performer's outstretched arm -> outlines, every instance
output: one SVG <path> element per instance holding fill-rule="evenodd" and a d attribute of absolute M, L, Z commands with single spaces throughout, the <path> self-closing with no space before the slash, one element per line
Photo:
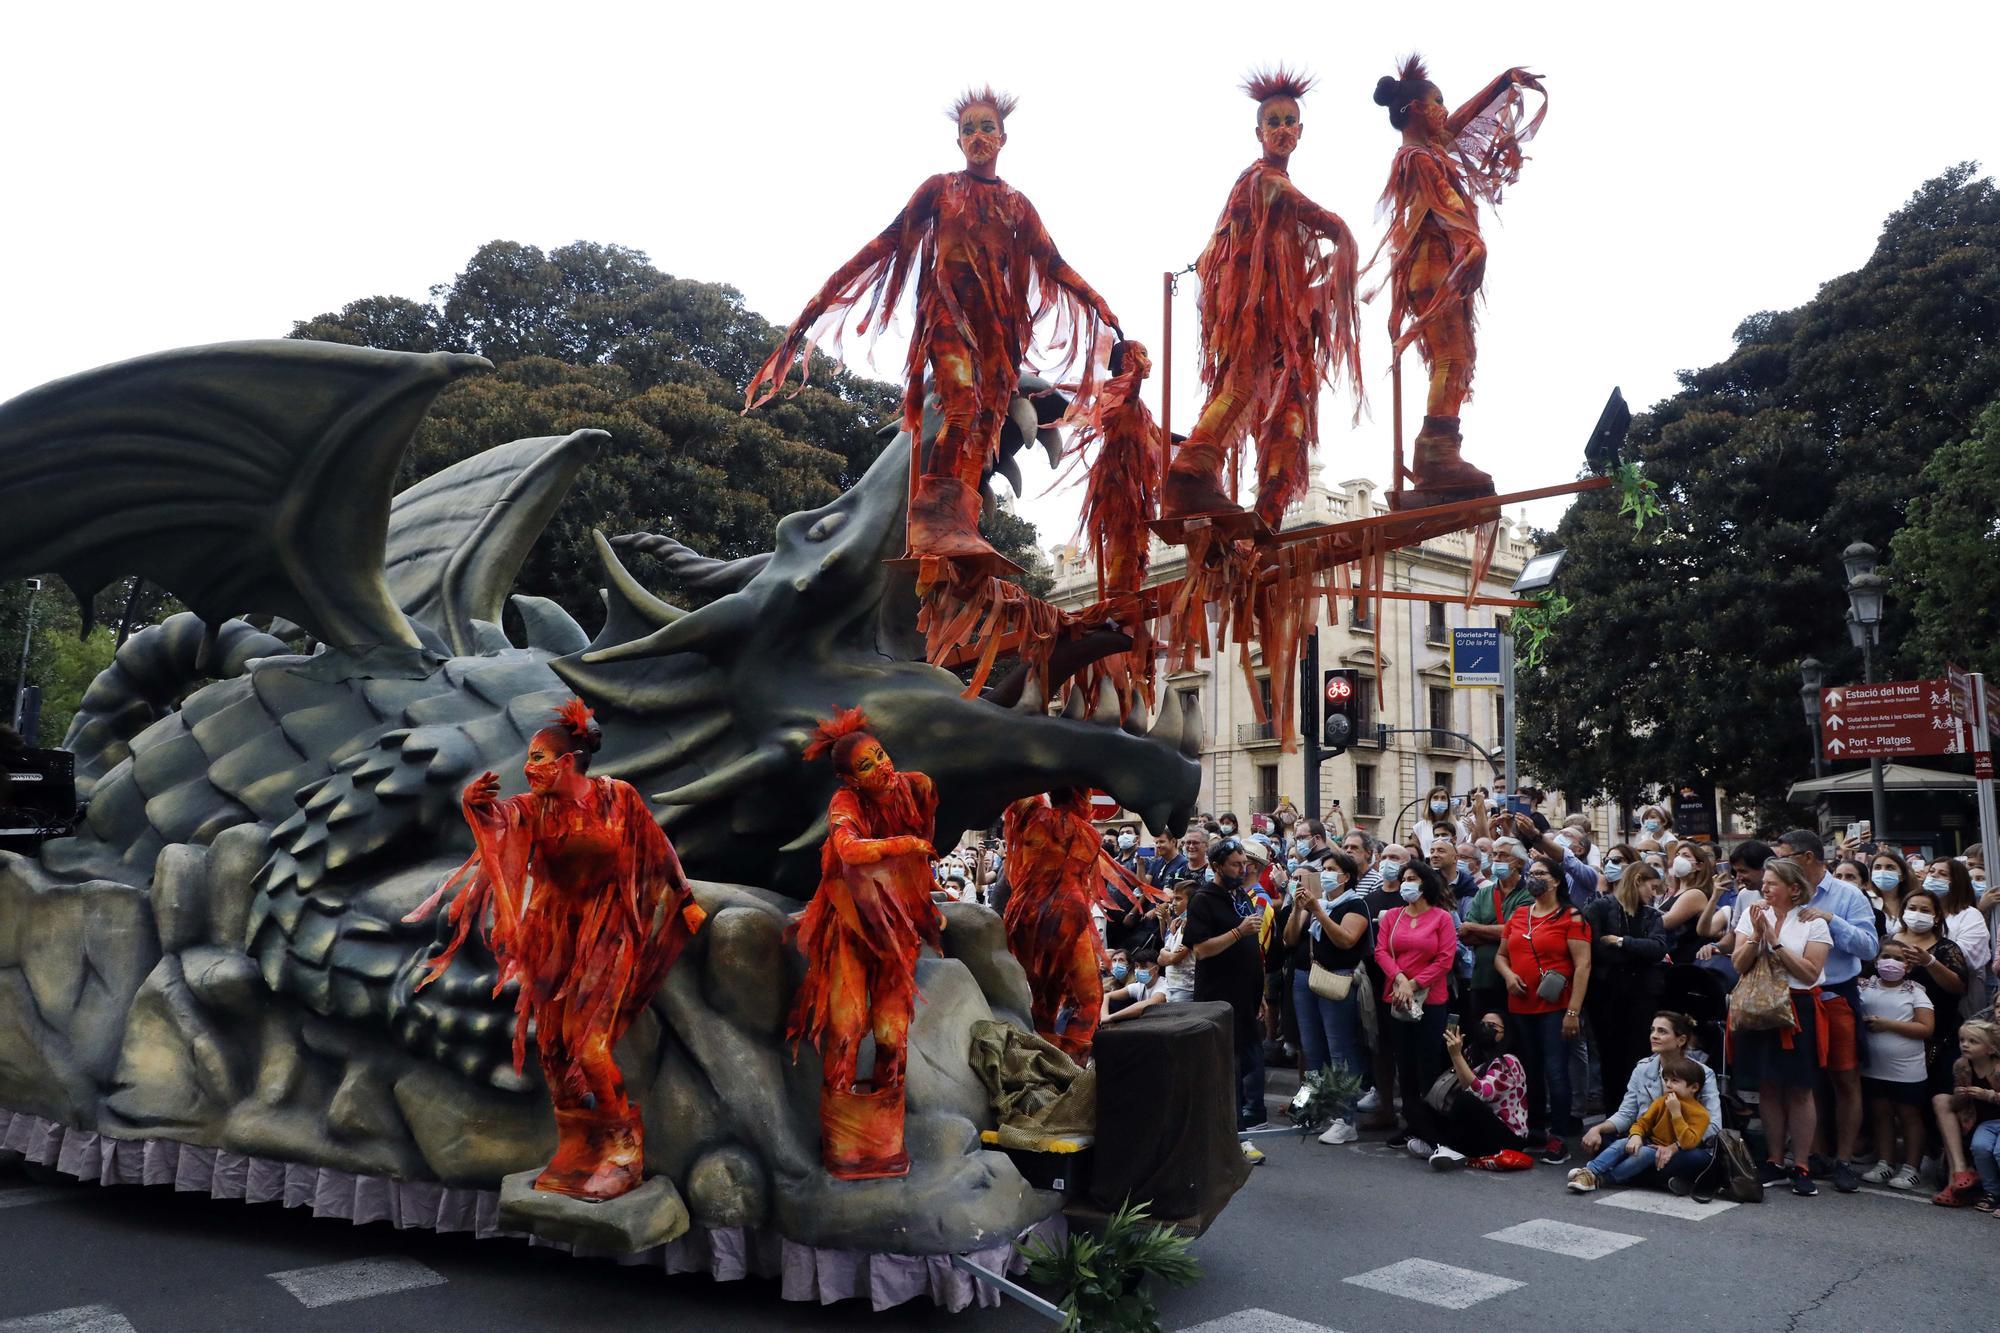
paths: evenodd
<path fill-rule="evenodd" d="M 1493 102 L 1511 87 L 1518 86 L 1543 91 L 1539 76 L 1532 74 L 1522 67 L 1515 67 L 1502 73 L 1452 113 L 1447 122 L 1447 132 L 1454 138 L 1490 107 Z"/>

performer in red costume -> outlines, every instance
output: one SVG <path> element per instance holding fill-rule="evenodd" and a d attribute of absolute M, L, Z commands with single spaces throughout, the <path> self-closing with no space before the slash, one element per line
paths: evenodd
<path fill-rule="evenodd" d="M 1503 187 L 1516 182 L 1523 159 L 1520 145 L 1534 136 L 1546 114 L 1546 94 L 1537 76 L 1519 68 L 1507 70 L 1454 112 L 1447 113 L 1441 91 L 1430 81 L 1421 57 L 1411 55 L 1395 76 L 1380 79 L 1373 95 L 1403 135 L 1381 203 L 1391 222 L 1384 243 L 1391 255 L 1389 325 L 1396 355 L 1415 342 L 1430 374 L 1424 424 L 1414 443 L 1412 488 L 1391 503 L 1414 508 L 1492 495 L 1492 478 L 1461 458 L 1460 411 L 1469 396 L 1475 361 L 1474 321 L 1487 253 L 1480 231 L 1477 200 L 1499 203 Z M 1521 125 L 1528 90 L 1544 95 L 1531 122 Z"/>
<path fill-rule="evenodd" d="M 789 1021 L 789 1041 L 811 1040 L 823 1059 L 821 1116 L 823 1164 L 838 1179 L 860 1179 L 907 1174 L 909 1160 L 903 1145 L 905 1056 L 908 1030 L 914 1008 L 916 959 L 924 942 L 941 949 L 940 916 L 931 896 L 936 792 L 928 776 L 898 773 L 859 709 L 848 709 L 818 727 L 804 754 L 808 761 L 829 753 L 841 784 L 830 801 L 820 886 L 794 929 L 808 968 Z M 871 1031 L 875 1039 L 874 1067 L 868 1091 L 856 1090 L 858 1046 Z"/>
<path fill-rule="evenodd" d="M 999 179 L 995 170 L 1015 99 L 986 88 L 964 93 L 953 110 L 966 169 L 926 179 L 892 222 L 829 279 L 801 313 L 747 387 L 746 411 L 779 393 L 802 349 L 809 367 L 813 344 L 830 335 L 836 348 L 850 313 L 861 306 L 856 332 L 870 334 L 892 318 L 914 270 L 916 315 L 907 363 L 903 426 L 914 434 L 921 430 L 927 366 L 938 396 L 941 427 L 918 484 L 910 519 L 910 548 L 913 555 L 998 560 L 977 530 L 981 476 L 992 457 L 1038 323 L 1050 317 L 1048 347 L 1059 356 L 1058 376 L 1082 357 L 1086 366 L 1077 404 L 1087 403 L 1094 380 L 1090 364 L 1100 323 L 1119 328 L 1110 307 L 1060 256 L 1029 199 Z"/>
<path fill-rule="evenodd" d="M 561 707 L 557 722 L 533 735 L 524 769 L 530 792 L 501 800 L 498 775 L 488 772 L 467 787 L 461 802 L 477 848 L 463 866 L 405 920 L 424 921 L 458 888 L 446 912 L 454 935 L 416 984 L 419 990 L 443 973 L 476 927 L 499 963 L 494 993 L 517 981 L 513 1060 L 521 1071 L 530 1021 L 555 1109 L 559 1140 L 556 1154 L 534 1188 L 590 1199 L 610 1199 L 639 1186 L 644 1174 L 643 1128 L 638 1109 L 628 1099 L 612 1051 L 704 920 L 675 853 L 638 791 L 623 781 L 586 775 L 602 735 L 580 699 Z"/>
<path fill-rule="evenodd" d="M 1071 788 L 1014 802 L 1005 813 L 1006 873 L 1011 889 L 1003 917 L 1009 951 L 1022 963 L 1030 984 L 1034 1030 L 1081 1063 L 1088 1063 L 1102 1004 L 1101 967 L 1105 955 L 1092 918 L 1092 906 L 1106 896 L 1106 877 L 1114 877 L 1126 893 L 1137 896 L 1146 891 L 1103 852 L 1100 836 L 1091 822 L 1089 790 Z M 1055 1021 L 1066 1004 L 1072 1012 L 1065 1030 L 1058 1034 Z"/>
<path fill-rule="evenodd" d="M 1150 523 L 1156 515 L 1161 451 L 1159 427 L 1138 392 L 1153 366 L 1146 348 L 1138 341 L 1126 341 L 1112 351 L 1109 377 L 1070 447 L 1071 457 L 1085 461 L 1091 444 L 1099 444 L 1097 459 L 1085 462 L 1088 476 L 1079 527 L 1093 550 L 1100 600 L 1118 594 L 1137 593 L 1143 586 L 1149 563 Z"/>
<path fill-rule="evenodd" d="M 1308 199 L 1289 179 L 1287 164 L 1302 132 L 1299 103 L 1313 81 L 1281 69 L 1254 74 L 1243 87 L 1258 105 L 1256 132 L 1264 154 L 1238 177 L 1196 269 L 1200 284 L 1201 370 L 1209 401 L 1170 468 L 1164 491 L 1164 511 L 1170 518 L 1237 509 L 1224 485 L 1224 467 L 1249 432 L 1257 436 L 1258 516 L 1273 529 L 1307 484 L 1307 455 L 1317 436 L 1316 410 L 1320 385 L 1344 378 L 1353 385 L 1359 411 L 1361 392 L 1356 320 L 1357 245 L 1344 220 Z"/>

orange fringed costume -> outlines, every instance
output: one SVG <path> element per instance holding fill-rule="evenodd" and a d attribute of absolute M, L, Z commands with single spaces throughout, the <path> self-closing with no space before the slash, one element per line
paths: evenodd
<path fill-rule="evenodd" d="M 1524 160 L 1520 145 L 1533 137 L 1546 115 L 1546 95 L 1537 77 L 1517 68 L 1503 73 L 1449 116 L 1420 58 L 1412 55 L 1394 77 L 1381 80 L 1375 99 L 1390 108 L 1392 123 L 1405 131 L 1405 142 L 1397 152 L 1380 206 L 1390 222 L 1383 243 L 1389 251 L 1389 327 L 1397 355 L 1414 342 L 1430 372 L 1424 423 L 1416 442 L 1412 467 L 1417 505 L 1493 493 L 1490 477 L 1460 460 L 1459 413 L 1470 396 L 1476 353 L 1474 326 L 1487 252 L 1480 231 L 1477 200 L 1498 204 L 1503 188 L 1517 180 Z M 1542 104 L 1527 124 L 1521 122 L 1529 90 L 1544 94 Z"/>
<path fill-rule="evenodd" d="M 1080 1063 L 1088 1063 L 1102 1004 L 1101 965 L 1105 955 L 1092 918 L 1092 906 L 1107 899 L 1106 878 L 1112 875 L 1128 894 L 1145 895 L 1145 889 L 1103 853 L 1100 835 L 1091 823 L 1088 791 L 1072 788 L 1048 798 L 1037 796 L 1014 802 L 1005 813 L 1006 873 L 1011 888 L 1003 920 L 1009 950 L 1022 965 L 1029 981 L 1034 1029 Z M 1057 1018 L 1066 1005 L 1072 1012 L 1065 1031 L 1057 1034 Z"/>
<path fill-rule="evenodd" d="M 927 367 L 939 400 L 941 427 L 918 486 L 911 514 L 910 548 L 916 556 L 992 557 L 992 548 L 977 534 L 982 474 L 996 452 L 1002 427 L 1038 324 L 1050 321 L 1046 343 L 1060 363 L 1050 371 L 1058 376 L 1084 358 L 1080 403 L 1093 389 L 1092 356 L 1100 323 L 1116 327 L 1117 320 L 1104 300 L 1063 260 L 1028 198 L 996 177 L 969 170 L 938 174 L 925 181 L 891 223 L 831 277 L 801 313 L 748 386 L 745 407 L 756 407 L 778 393 L 802 350 L 809 368 L 812 346 L 827 338 L 837 352 L 849 315 L 860 306 L 857 334 L 876 332 L 893 316 L 914 270 L 916 285 L 915 315 L 906 367 L 903 426 L 914 435 L 921 430 Z M 1013 101 L 984 91 L 962 98 L 959 108 L 993 105 L 1004 119 Z"/>
<path fill-rule="evenodd" d="M 1091 547 L 1097 572 L 1099 599 L 1140 591 L 1148 569 L 1150 532 L 1147 525 L 1156 517 L 1161 453 L 1160 428 L 1138 393 L 1153 366 L 1144 345 L 1130 340 L 1115 349 L 1113 373 L 1096 398 L 1070 449 L 1071 456 L 1082 461 L 1092 443 L 1101 445 L 1096 459 L 1089 463 L 1080 526 Z"/>
<path fill-rule="evenodd" d="M 1223 470 L 1249 433 L 1257 436 L 1258 514 L 1273 529 L 1307 485 L 1307 458 L 1316 437 L 1319 386 L 1344 379 L 1353 386 L 1359 411 L 1361 392 L 1356 312 L 1357 250 L 1353 234 L 1341 218 L 1310 200 L 1290 181 L 1286 162 L 1298 135 L 1295 127 L 1261 135 L 1266 155 L 1239 175 L 1195 269 L 1200 283 L 1201 366 L 1208 402 L 1174 462 L 1166 496 L 1168 513 L 1182 515 L 1233 507 L 1222 485 Z M 1251 77 L 1244 88 L 1259 103 L 1304 97 L 1312 81 L 1281 70 Z M 1321 254 L 1322 239 L 1333 247 Z"/>
<path fill-rule="evenodd" d="M 419 989 L 441 976 L 476 927 L 499 965 L 494 993 L 518 982 L 513 1051 L 515 1071 L 523 1069 L 529 1022 L 555 1109 L 559 1138 L 557 1155 L 536 1181 L 536 1188 L 582 1197 L 611 1198 L 638 1186 L 644 1174 L 643 1132 L 638 1109 L 629 1101 L 612 1051 L 704 920 L 674 850 L 638 791 L 620 780 L 583 775 L 577 757 L 595 748 L 596 730 L 583 703 L 573 700 L 560 714 L 562 721 L 534 737 L 527 766 L 531 792 L 500 800 L 490 773 L 467 789 L 461 804 L 477 844 L 473 855 L 406 921 L 426 920 L 456 888 L 446 913 L 454 934 L 417 983 Z"/>
<path fill-rule="evenodd" d="M 822 1053 L 822 1155 L 828 1173 L 845 1180 L 901 1175 L 909 1168 L 902 1135 L 906 1044 L 916 996 L 915 965 L 924 942 L 941 949 L 940 918 L 931 896 L 935 881 L 930 866 L 937 800 L 934 786 L 923 773 L 898 774 L 856 708 L 820 726 L 804 755 L 811 760 L 830 751 L 842 784 L 830 801 L 821 884 L 794 929 L 808 968 L 790 1017 L 788 1041 L 811 1041 Z M 876 1053 L 868 1092 L 855 1090 L 860 1041 L 872 1032 Z"/>

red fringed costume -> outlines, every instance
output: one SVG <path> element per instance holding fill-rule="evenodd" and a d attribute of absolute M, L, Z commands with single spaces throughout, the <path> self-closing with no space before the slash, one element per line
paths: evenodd
<path fill-rule="evenodd" d="M 1005 815 L 1006 873 L 1011 888 L 1003 919 L 1009 949 L 1028 973 L 1034 1029 L 1080 1063 L 1088 1063 L 1102 1004 L 1101 967 L 1105 954 L 1092 918 L 1092 906 L 1108 899 L 1107 876 L 1130 895 L 1145 896 L 1146 889 L 1103 853 L 1100 836 L 1090 821 L 1090 792 L 1074 787 L 1049 798 L 1033 796 L 1011 804 Z M 1066 1004 L 1072 1012 L 1066 1030 L 1058 1035 L 1055 1022 Z"/>
<path fill-rule="evenodd" d="M 1057 374 L 1084 358 L 1081 404 L 1092 390 L 1091 356 L 1100 324 L 1118 326 L 1106 302 L 1062 259 L 1029 199 L 993 174 L 1013 100 L 986 89 L 967 93 L 954 110 L 967 170 L 936 175 L 924 182 L 892 222 L 828 280 L 802 312 L 747 387 L 746 408 L 762 404 L 781 390 L 795 360 L 803 350 L 802 384 L 815 343 L 828 338 L 837 352 L 849 317 L 859 307 L 857 334 L 877 332 L 894 314 L 913 273 L 917 290 L 906 372 L 903 424 L 914 436 L 921 430 L 927 367 L 939 400 L 941 427 L 918 484 L 910 517 L 910 551 L 915 556 L 998 559 L 977 531 L 982 473 L 992 458 L 1038 324 L 1050 321 L 1045 343 L 1058 359 Z"/>
<path fill-rule="evenodd" d="M 406 921 L 424 921 L 457 889 L 446 911 L 453 937 L 416 984 L 419 989 L 441 976 L 476 927 L 499 964 L 494 993 L 518 982 L 513 1055 L 515 1071 L 522 1070 L 530 1021 L 554 1107 L 560 1141 L 555 1157 L 537 1179 L 535 1188 L 586 1198 L 613 1198 L 640 1185 L 644 1172 L 643 1130 L 638 1110 L 628 1098 L 612 1051 L 704 920 L 674 850 L 639 793 L 626 782 L 584 774 L 599 735 L 582 701 L 572 700 L 531 743 L 526 769 L 530 792 L 501 800 L 497 775 L 486 773 L 463 793 L 463 811 L 475 837 L 476 852 Z"/>
<path fill-rule="evenodd" d="M 1491 478 L 1461 458 L 1460 411 L 1470 396 L 1476 353 L 1474 325 L 1487 251 L 1480 232 L 1477 200 L 1498 204 L 1504 187 L 1517 181 L 1523 158 L 1520 145 L 1534 136 L 1546 115 L 1546 94 L 1537 76 L 1518 68 L 1505 72 L 1449 115 L 1419 56 L 1410 56 L 1395 77 L 1381 79 L 1375 94 L 1403 135 L 1380 206 L 1390 223 L 1383 243 L 1389 251 L 1389 327 L 1397 355 L 1414 342 L 1430 373 L 1424 420 L 1412 455 L 1413 490 L 1400 501 L 1401 507 L 1418 507 L 1493 494 Z M 1533 119 L 1522 125 L 1528 90 L 1544 98 Z"/>
<path fill-rule="evenodd" d="M 830 752 L 841 785 L 830 801 L 828 835 L 822 851 L 822 883 L 794 928 L 808 967 L 787 1027 L 789 1042 L 812 1041 L 823 1059 L 821 1118 L 823 1164 L 838 1179 L 859 1179 L 906 1174 L 909 1160 L 903 1146 L 905 1054 L 916 994 L 914 970 L 922 943 L 941 948 L 939 913 L 931 897 L 936 791 L 926 775 L 897 773 L 858 708 L 821 725 L 804 753 L 808 761 Z M 874 1067 L 868 1091 L 857 1091 L 857 1055 L 863 1037 L 875 1037 Z"/>
<path fill-rule="evenodd" d="M 1149 523 L 1156 517 L 1161 451 L 1159 426 L 1138 394 L 1153 365 L 1144 345 L 1130 340 L 1115 349 L 1113 373 L 1101 390 L 1071 445 L 1070 456 L 1083 462 L 1092 443 L 1101 445 L 1095 460 L 1087 462 L 1087 479 L 1080 524 L 1094 557 L 1100 599 L 1137 592 L 1143 586 L 1149 563 Z"/>
<path fill-rule="evenodd" d="M 1308 453 L 1317 436 L 1316 408 L 1320 386 L 1345 378 L 1361 401 L 1356 305 L 1357 242 L 1342 219 L 1308 199 L 1288 178 L 1288 160 L 1300 134 L 1297 103 L 1312 81 L 1281 70 L 1252 76 L 1244 88 L 1259 105 L 1258 134 L 1265 155 L 1239 176 L 1196 267 L 1200 283 L 1201 369 L 1209 401 L 1171 467 L 1165 494 L 1166 513 L 1182 516 L 1235 508 L 1223 484 L 1225 464 L 1234 459 L 1247 433 L 1257 436 L 1258 516 L 1275 529 L 1287 507 L 1305 492 Z"/>

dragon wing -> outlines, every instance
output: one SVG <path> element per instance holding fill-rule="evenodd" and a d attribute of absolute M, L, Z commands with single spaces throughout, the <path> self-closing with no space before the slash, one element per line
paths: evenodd
<path fill-rule="evenodd" d="M 580 472 L 610 437 L 604 430 L 584 429 L 567 435 L 522 439 L 477 453 L 428 477 L 395 496 L 390 506 L 385 558 L 388 589 L 404 613 L 437 629 L 455 654 L 476 653 L 474 621 L 499 624 L 507 594 L 522 563 Z"/>
<path fill-rule="evenodd" d="M 417 354 L 299 340 L 263 340 L 181 349 L 121 362 L 43 385 L 0 405 L 0 577 L 54 570 L 72 587 L 87 615 L 92 595 L 118 577 L 137 572 L 165 587 L 212 627 L 242 612 L 282 615 L 332 646 L 422 645 L 384 580 L 383 563 L 393 478 L 412 434 L 435 395 L 460 374 L 490 366 L 482 357 L 448 353 Z"/>

